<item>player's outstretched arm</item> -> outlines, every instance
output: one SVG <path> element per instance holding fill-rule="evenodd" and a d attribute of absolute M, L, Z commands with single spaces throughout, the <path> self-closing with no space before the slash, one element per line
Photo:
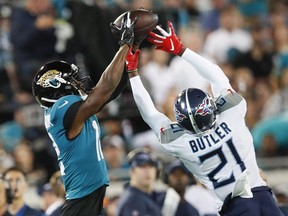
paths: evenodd
<path fill-rule="evenodd" d="M 140 50 L 137 50 L 137 51 L 133 53 L 131 48 L 127 55 L 126 60 L 127 70 L 130 80 L 133 95 L 134 99 L 142 117 L 144 120 L 150 127 L 153 130 L 157 137 L 159 137 L 159 133 L 161 128 L 166 126 L 171 123 L 170 119 L 156 109 L 154 104 L 149 94 L 143 85 L 143 84 L 140 78 L 137 70 L 138 64 L 138 58 L 140 54 Z"/>
<path fill-rule="evenodd" d="M 156 49 L 165 51 L 172 54 L 177 55 L 184 59 L 196 68 L 198 73 L 203 77 L 209 81 L 212 87 L 214 94 L 216 94 L 225 88 L 232 88 L 227 77 L 226 76 L 219 66 L 204 58 L 183 45 L 179 37 L 175 33 L 172 23 L 168 22 L 169 33 L 159 26 L 155 28 L 162 34 L 157 34 L 153 32 L 149 33 L 148 41 L 155 45 L 156 45 Z"/>
<path fill-rule="evenodd" d="M 73 138 L 77 136 L 80 132 L 86 119 L 87 119 L 94 114 L 98 113 L 108 101 L 116 87 L 117 87 L 119 83 L 123 73 L 125 65 L 125 60 L 127 53 L 129 49 L 132 45 L 134 41 L 134 33 L 133 29 L 136 21 L 131 21 L 129 17 L 124 17 L 120 31 L 122 36 L 119 42 L 120 46 L 118 51 L 111 62 L 107 67 L 103 73 L 99 81 L 88 96 L 86 100 L 81 104 L 77 112 L 73 122 L 67 134 L 68 138 Z"/>

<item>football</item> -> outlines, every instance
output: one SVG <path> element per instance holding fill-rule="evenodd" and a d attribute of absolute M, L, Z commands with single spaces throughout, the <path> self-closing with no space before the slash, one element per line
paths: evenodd
<path fill-rule="evenodd" d="M 138 42 L 142 43 L 140 42 L 147 37 L 148 33 L 154 29 L 157 26 L 158 22 L 158 15 L 149 10 L 144 9 L 140 8 L 142 9 L 138 9 L 127 11 L 116 18 L 114 22 L 113 23 L 119 27 L 121 26 L 121 22 L 123 17 L 128 13 L 130 14 L 130 17 L 132 21 L 133 21 L 135 17 L 137 17 L 137 21 L 134 28 L 134 40 L 136 43 Z M 111 29 L 112 33 L 118 38 L 120 38 L 120 37 L 114 29 Z"/>

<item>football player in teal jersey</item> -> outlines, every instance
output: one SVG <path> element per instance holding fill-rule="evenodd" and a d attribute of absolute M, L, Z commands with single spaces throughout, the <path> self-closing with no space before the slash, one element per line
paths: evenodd
<path fill-rule="evenodd" d="M 84 216 L 101 215 L 103 211 L 103 201 L 109 181 L 105 162 L 103 156 L 100 143 L 100 129 L 98 120 L 96 114 L 110 101 L 117 97 L 128 81 L 125 71 L 125 57 L 134 40 L 134 28 L 136 20 L 131 20 L 128 16 L 124 16 L 122 21 L 122 25 L 118 28 L 121 36 L 119 43 L 120 47 L 118 51 L 111 62 L 105 70 L 96 86 L 90 88 L 86 84 L 88 79 L 79 79 L 79 69 L 76 65 L 61 61 L 56 61 L 50 62 L 41 67 L 36 74 L 32 84 L 33 95 L 37 101 L 45 110 L 45 126 L 57 154 L 60 169 L 66 193 L 66 200 L 61 212 L 61 216 Z"/>

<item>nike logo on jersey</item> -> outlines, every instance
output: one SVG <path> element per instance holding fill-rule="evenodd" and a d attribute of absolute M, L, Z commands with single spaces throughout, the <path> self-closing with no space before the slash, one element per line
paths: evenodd
<path fill-rule="evenodd" d="M 63 107 L 68 104 L 68 101 L 66 99 L 63 104 L 59 106 L 58 105 L 58 109 Z"/>
<path fill-rule="evenodd" d="M 174 51 L 174 45 L 171 39 L 170 38 L 171 48 L 171 49 L 169 50 Z"/>

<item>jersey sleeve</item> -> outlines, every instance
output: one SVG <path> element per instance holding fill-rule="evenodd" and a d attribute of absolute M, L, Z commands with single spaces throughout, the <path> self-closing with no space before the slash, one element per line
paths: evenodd
<path fill-rule="evenodd" d="M 214 96 L 218 96 L 221 90 L 225 88 L 228 89 L 232 89 L 232 88 L 227 77 L 219 66 L 213 63 L 201 56 L 191 50 L 187 48 L 181 57 L 182 58 L 184 59 L 188 62 L 195 67 L 198 73 L 204 78 L 210 82 L 212 89 L 213 94 Z"/>
<path fill-rule="evenodd" d="M 139 76 L 137 76 L 130 79 L 130 81 L 134 99 L 141 115 L 143 119 L 150 127 L 154 132 L 158 138 L 159 140 L 160 136 L 159 133 L 161 129 L 167 127 L 171 122 L 171 120 L 166 116 L 162 113 L 159 112 L 155 107 L 151 98 L 146 89 L 145 89 Z"/>
<path fill-rule="evenodd" d="M 236 107 L 238 107 L 237 108 L 239 112 L 242 117 L 245 117 L 247 109 L 247 104 L 245 99 L 239 94 L 231 89 L 224 89 L 220 92 L 220 96 L 216 99 L 215 103 L 216 103 L 218 113 L 222 113 L 231 108 Z"/>
<path fill-rule="evenodd" d="M 64 127 L 64 118 L 66 113 L 72 105 L 76 103 L 77 102 L 82 101 L 82 99 L 80 96 L 74 95 L 69 95 L 61 98 L 52 106 L 50 114 L 51 123 L 54 125 L 60 125 Z"/>

